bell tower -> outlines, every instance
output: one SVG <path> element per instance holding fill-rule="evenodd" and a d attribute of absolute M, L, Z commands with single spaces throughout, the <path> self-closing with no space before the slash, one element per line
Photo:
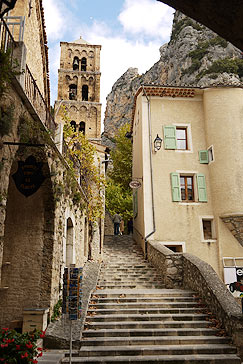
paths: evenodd
<path fill-rule="evenodd" d="M 101 114 L 100 91 L 100 55 L 101 45 L 92 45 L 80 37 L 81 38 L 73 42 L 60 42 L 61 49 L 60 68 L 58 71 L 58 99 L 55 103 L 55 118 L 57 123 L 61 123 L 61 118 L 59 110 L 62 105 L 65 107 L 69 117 L 71 126 L 77 131 L 82 131 L 88 139 L 99 139 L 101 132 Z"/>

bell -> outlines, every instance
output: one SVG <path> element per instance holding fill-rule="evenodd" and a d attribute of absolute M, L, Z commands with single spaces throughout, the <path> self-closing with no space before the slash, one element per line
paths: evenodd
<path fill-rule="evenodd" d="M 78 59 L 76 57 L 73 63 L 74 66 L 78 66 L 79 64 Z"/>

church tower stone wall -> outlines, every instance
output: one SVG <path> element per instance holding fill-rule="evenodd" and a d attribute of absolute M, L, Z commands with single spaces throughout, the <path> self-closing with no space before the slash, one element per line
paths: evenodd
<path fill-rule="evenodd" d="M 101 114 L 100 91 L 100 55 L 101 45 L 91 45 L 80 37 L 80 39 L 71 43 L 65 42 L 60 43 L 61 48 L 60 67 L 58 71 L 58 99 L 55 104 L 56 122 L 61 122 L 61 114 L 59 110 L 62 105 L 65 106 L 68 115 L 75 130 L 83 131 L 88 139 L 95 139 L 100 138 L 101 128 Z"/>

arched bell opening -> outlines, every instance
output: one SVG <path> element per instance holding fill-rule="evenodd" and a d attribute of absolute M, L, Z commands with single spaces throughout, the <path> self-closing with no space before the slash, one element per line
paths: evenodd
<path fill-rule="evenodd" d="M 86 71 L 87 69 L 87 59 L 84 57 L 82 57 L 81 62 L 81 71 Z"/>
<path fill-rule="evenodd" d="M 82 101 L 88 101 L 88 85 L 83 85 L 82 88 Z"/>
<path fill-rule="evenodd" d="M 78 71 L 79 69 L 79 58 L 76 56 L 75 55 L 73 62 L 73 69 L 74 71 Z"/>

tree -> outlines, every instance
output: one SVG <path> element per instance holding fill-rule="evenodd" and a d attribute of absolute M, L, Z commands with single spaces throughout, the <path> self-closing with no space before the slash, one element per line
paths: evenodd
<path fill-rule="evenodd" d="M 116 142 L 116 147 L 111 152 L 111 158 L 113 162 L 113 166 L 112 171 L 108 172 L 108 176 L 106 190 L 106 208 L 113 216 L 116 212 L 122 215 L 123 219 L 126 220 L 133 216 L 133 204 L 132 191 L 129 185 L 132 178 L 132 144 L 130 139 L 126 138 L 126 133 L 130 130 L 130 126 L 128 123 L 119 129 L 118 133 L 115 138 Z"/>
<path fill-rule="evenodd" d="M 130 131 L 130 124 L 126 123 L 124 126 L 119 129 L 118 133 L 115 137 L 116 145 L 115 149 L 111 151 L 111 158 L 113 162 L 113 170 L 109 173 L 109 177 L 116 183 L 120 184 L 124 190 L 128 189 L 130 190 L 129 184 L 132 179 L 132 145 L 131 140 L 126 137 L 126 133 Z"/>

